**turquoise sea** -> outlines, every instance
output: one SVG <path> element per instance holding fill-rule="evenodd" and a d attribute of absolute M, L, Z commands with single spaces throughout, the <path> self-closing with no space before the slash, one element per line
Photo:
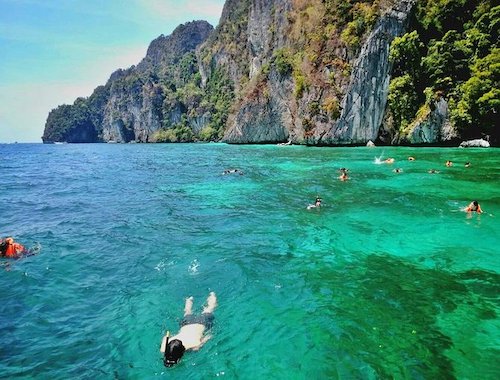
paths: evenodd
<path fill-rule="evenodd" d="M 11 235 L 28 247 L 41 246 L 40 254 L 12 262 L 0 261 L 0 379 L 141 379 L 164 378 L 203 379 L 218 378 L 243 379 L 500 379 L 500 264 L 499 253 L 500 209 L 500 150 L 436 148 L 312 148 L 297 146 L 238 146 L 219 144 L 103 144 L 71 145 L 13 144 L 0 146 L 0 236 Z M 166 329 L 176 333 L 186 297 L 192 295 L 198 312 L 210 291 L 217 292 L 218 304 L 212 339 L 198 352 L 187 352 L 179 365 L 165 369 L 158 348 Z M 459 210 L 476 198 L 486 213 L 469 215 Z M 343 183 L 336 178 L 340 167 L 348 168 L 351 179 Z M 321 209 L 305 210 L 318 194 L 324 199 Z M 378 156 L 395 158 L 395 164 L 374 164 Z M 245 175 L 221 175 L 228 168 L 239 168 Z M 444 167 L 446 159 L 455 162 L 453 167 Z M 400 175 L 391 171 L 398 166 L 404 170 Z M 436 174 L 426 173 L 431 168 L 441 171 Z"/>

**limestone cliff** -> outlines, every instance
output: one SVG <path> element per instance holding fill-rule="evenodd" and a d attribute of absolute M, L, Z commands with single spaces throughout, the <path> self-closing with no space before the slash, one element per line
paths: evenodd
<path fill-rule="evenodd" d="M 370 140 L 376 140 L 385 110 L 391 67 L 388 57 L 391 41 L 403 32 L 414 1 L 404 0 L 386 8 L 373 6 L 373 11 L 380 14 L 370 34 L 358 36 L 362 42 L 359 49 L 352 49 L 331 25 L 324 25 L 322 20 L 334 12 L 320 2 L 300 8 L 295 1 L 271 1 L 253 0 L 249 9 L 247 51 L 250 80 L 249 88 L 230 118 L 224 140 L 233 143 L 257 143 L 283 141 L 288 140 L 294 143 L 315 145 L 326 144 L 365 144 Z M 290 65 L 288 70 L 279 67 L 284 53 Z M 297 30 L 312 33 L 312 39 L 297 33 Z M 314 35 L 319 33 L 322 41 L 318 44 Z M 308 55 L 300 55 L 299 48 L 304 49 Z M 320 29 L 313 27 L 311 23 L 322 25 Z M 314 11 L 309 7 L 315 5 Z"/>
<path fill-rule="evenodd" d="M 43 137 L 44 142 L 60 141 L 73 142 L 127 142 L 131 141 L 146 142 L 153 140 L 155 133 L 167 123 L 180 119 L 180 104 L 173 100 L 170 108 L 163 105 L 167 93 L 172 93 L 178 87 L 182 87 L 196 72 L 196 64 L 192 62 L 195 48 L 205 40 L 213 30 L 212 26 L 205 21 L 197 21 L 181 25 L 169 36 L 160 36 L 150 44 L 146 56 L 138 65 L 125 70 L 119 70 L 112 74 L 106 85 L 100 87 L 87 99 L 81 98 L 72 105 L 63 105 L 51 111 L 47 120 Z"/>

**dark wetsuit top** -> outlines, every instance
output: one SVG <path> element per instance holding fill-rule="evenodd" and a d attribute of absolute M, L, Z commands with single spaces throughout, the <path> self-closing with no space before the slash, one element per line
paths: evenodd
<path fill-rule="evenodd" d="M 204 325 L 207 329 L 209 329 L 213 326 L 214 317 L 213 313 L 203 313 L 200 315 L 195 315 L 191 314 L 187 315 L 181 320 L 180 325 L 181 327 L 184 326 L 192 324 L 200 324 Z"/>

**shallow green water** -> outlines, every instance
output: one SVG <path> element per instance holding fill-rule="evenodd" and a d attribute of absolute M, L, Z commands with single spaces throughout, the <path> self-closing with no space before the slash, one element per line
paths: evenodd
<path fill-rule="evenodd" d="M 4 179 L 0 185 L 0 204 L 10 211 L 0 218 L 0 235 L 13 235 L 26 245 L 42 244 L 41 254 L 13 263 L 0 272 L 0 304 L 0 376 L 8 378 L 142 378 L 167 377 L 201 379 L 217 377 L 272 379 L 432 379 L 436 378 L 498 379 L 500 262 L 498 233 L 500 225 L 500 150 L 426 148 L 311 148 L 291 146 L 167 145 L 0 145 L 0 170 Z M 198 311 L 210 290 L 216 291 L 219 299 L 212 339 L 197 353 L 187 353 L 179 365 L 165 370 L 158 349 L 163 332 L 177 329 L 186 296 L 193 294 Z M 470 216 L 459 210 L 475 198 L 486 212 Z M 337 179 L 339 167 L 349 167 L 351 179 L 343 183 Z M 320 210 L 305 210 L 318 194 L 324 199 Z M 377 156 L 396 158 L 394 165 L 374 164 Z M 240 168 L 245 175 L 220 175 L 227 168 Z M 444 161 L 454 160 L 454 167 L 445 168 Z M 440 174 L 427 174 L 431 167 L 440 170 Z M 394 167 L 402 167 L 403 174 L 392 173 Z"/>

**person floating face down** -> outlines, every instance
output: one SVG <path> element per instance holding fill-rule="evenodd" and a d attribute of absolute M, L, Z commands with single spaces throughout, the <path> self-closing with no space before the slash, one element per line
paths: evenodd
<path fill-rule="evenodd" d="M 241 170 L 236 168 L 237 169 L 228 169 L 224 170 L 222 174 L 225 175 L 230 174 L 234 174 L 232 173 L 241 175 L 245 174 Z"/>
<path fill-rule="evenodd" d="M 0 239 L 0 256 L 10 258 L 20 258 L 23 254 L 27 252 L 24 246 L 14 241 L 13 237 L 8 237 L 4 239 Z"/>
<path fill-rule="evenodd" d="M 478 214 L 483 213 L 483 212 L 478 202 L 479 201 L 472 201 L 465 209 L 466 212 L 477 212 Z"/>
<path fill-rule="evenodd" d="M 213 312 L 217 304 L 217 299 L 214 292 L 211 291 L 206 301 L 206 305 L 203 309 L 201 315 L 193 315 L 192 309 L 193 303 L 193 297 L 188 297 L 185 302 L 184 317 L 181 321 L 179 331 L 175 336 L 170 337 L 169 331 L 163 338 L 161 345 L 160 352 L 164 354 L 164 366 L 171 367 L 175 364 L 177 364 L 187 350 L 197 350 L 212 337 L 204 333 L 212 327 L 214 318 Z"/>

